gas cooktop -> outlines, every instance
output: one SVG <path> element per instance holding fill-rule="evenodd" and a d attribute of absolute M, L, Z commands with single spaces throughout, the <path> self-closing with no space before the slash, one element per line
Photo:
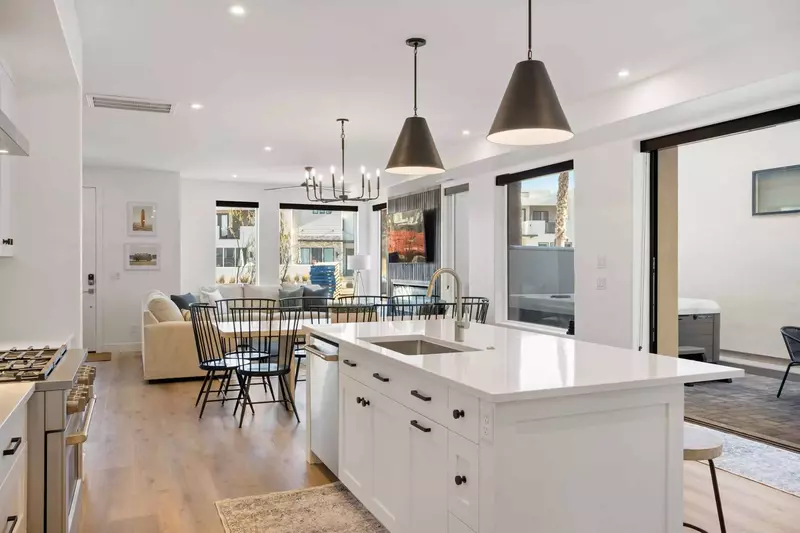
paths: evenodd
<path fill-rule="evenodd" d="M 21 381 L 40 381 L 46 379 L 59 362 L 66 352 L 66 345 L 56 348 L 51 348 L 47 346 L 40 348 L 29 347 L 25 349 L 13 348 L 9 350 L 0 350 L 0 382 Z"/>

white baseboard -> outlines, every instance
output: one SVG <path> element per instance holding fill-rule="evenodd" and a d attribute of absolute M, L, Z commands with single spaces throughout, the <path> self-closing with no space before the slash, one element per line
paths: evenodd
<path fill-rule="evenodd" d="M 113 343 L 105 344 L 102 351 L 110 352 L 115 355 L 120 353 L 127 352 L 132 352 L 141 351 L 142 345 L 140 341 L 135 343 Z"/>

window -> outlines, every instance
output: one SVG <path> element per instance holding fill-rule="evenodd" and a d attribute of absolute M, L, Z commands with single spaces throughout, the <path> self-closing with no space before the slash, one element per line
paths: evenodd
<path fill-rule="evenodd" d="M 310 265 L 339 263 L 341 275 L 344 279 L 344 290 L 352 281 L 353 272 L 347 269 L 346 256 L 354 254 L 357 216 L 357 208 L 350 206 L 333 206 L 328 209 L 321 209 L 303 204 L 281 204 L 280 215 L 280 259 L 279 272 L 281 280 L 307 280 L 310 275 Z M 347 294 L 345 289 L 341 294 Z"/>
<path fill-rule="evenodd" d="M 250 202 L 225 202 L 219 201 L 216 207 L 216 240 L 215 282 L 220 283 L 246 283 L 253 284 L 257 283 L 257 257 L 258 235 L 257 226 L 258 204 Z"/>
<path fill-rule="evenodd" d="M 564 171 L 536 176 L 536 170 L 520 173 L 522 179 L 506 182 L 507 191 L 508 289 L 508 319 L 566 329 L 574 315 L 574 173 L 570 162 L 564 164 Z"/>

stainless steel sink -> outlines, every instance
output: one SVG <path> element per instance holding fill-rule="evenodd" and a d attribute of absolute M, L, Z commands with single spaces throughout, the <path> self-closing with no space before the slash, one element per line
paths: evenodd
<path fill-rule="evenodd" d="M 413 340 L 370 341 L 370 343 L 380 347 L 406 355 L 422 355 L 452 353 L 457 353 L 474 350 L 467 348 L 462 349 L 444 345 L 419 339 Z"/>

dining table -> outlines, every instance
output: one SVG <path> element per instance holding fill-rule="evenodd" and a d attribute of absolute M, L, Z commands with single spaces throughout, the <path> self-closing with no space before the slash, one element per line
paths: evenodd
<path fill-rule="evenodd" d="M 221 321 L 216 323 L 216 328 L 224 340 L 232 340 L 246 332 L 256 337 L 282 337 L 280 344 L 281 350 L 290 350 L 289 358 L 290 362 L 290 371 L 287 383 L 290 395 L 295 398 L 295 383 L 294 376 L 297 371 L 298 358 L 293 355 L 296 348 L 295 343 L 290 344 L 282 341 L 289 335 L 293 324 L 287 321 L 270 320 L 243 322 L 229 321 Z M 328 323 L 326 319 L 322 320 L 300 319 L 297 326 L 296 339 L 304 338 L 303 328 L 307 325 Z M 279 386 L 276 392 L 279 399 L 283 399 L 283 392 Z"/>

